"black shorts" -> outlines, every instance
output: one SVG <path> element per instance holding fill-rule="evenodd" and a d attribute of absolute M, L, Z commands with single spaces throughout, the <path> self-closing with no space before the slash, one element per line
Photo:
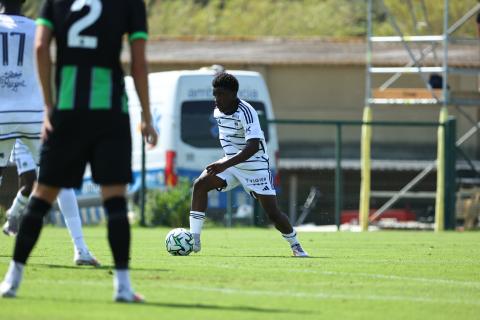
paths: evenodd
<path fill-rule="evenodd" d="M 131 156 L 132 150 L 129 115 L 110 111 L 81 111 L 59 111 L 52 114 L 51 119 L 53 130 L 42 146 L 40 158 L 39 182 L 48 186 L 67 188 L 80 188 L 87 163 L 89 163 L 94 183 L 102 185 L 125 184 L 132 182 Z"/>

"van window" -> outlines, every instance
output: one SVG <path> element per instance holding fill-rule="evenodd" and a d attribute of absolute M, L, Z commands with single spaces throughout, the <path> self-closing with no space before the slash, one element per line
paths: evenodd
<path fill-rule="evenodd" d="M 204 100 L 202 101 L 186 101 L 182 103 L 181 110 L 181 138 L 183 142 L 197 148 L 219 148 L 220 146 L 218 139 L 218 129 L 217 124 L 213 117 L 214 104 L 214 100 Z M 269 136 L 267 128 L 267 118 L 264 105 L 262 102 L 252 101 L 247 101 L 257 110 L 261 127 L 264 133 L 266 141 L 269 142 Z"/>

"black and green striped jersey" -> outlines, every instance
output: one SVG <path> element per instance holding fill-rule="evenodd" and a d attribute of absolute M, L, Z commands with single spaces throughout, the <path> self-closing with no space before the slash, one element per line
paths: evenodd
<path fill-rule="evenodd" d="M 147 38 L 147 27 L 145 5 L 143 0 L 45 0 L 36 24 L 47 26 L 52 29 L 56 42 L 57 49 L 56 74 L 57 97 L 56 106 L 57 110 L 113 110 L 127 112 L 127 106 L 123 75 L 120 60 L 123 36 L 128 33 L 130 41 Z"/>

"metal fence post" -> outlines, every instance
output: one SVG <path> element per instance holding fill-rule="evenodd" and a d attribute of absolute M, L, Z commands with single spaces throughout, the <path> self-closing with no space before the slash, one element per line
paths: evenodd
<path fill-rule="evenodd" d="M 371 107 L 367 106 L 364 108 L 361 138 L 361 183 L 360 190 L 359 213 L 359 223 L 362 231 L 368 231 L 369 220 L 370 204 L 371 180 L 371 151 L 372 129 L 371 123 L 373 118 Z"/>
<path fill-rule="evenodd" d="M 335 177 L 335 223 L 337 227 L 337 230 L 340 230 L 340 225 L 342 206 L 343 183 L 342 174 L 342 165 L 341 167 L 342 159 L 342 127 L 341 123 L 336 123 L 336 130 L 335 153 L 336 162 Z"/>
<path fill-rule="evenodd" d="M 436 193 L 435 216 L 435 231 L 443 231 L 445 228 L 445 212 L 446 184 L 446 154 L 447 156 L 446 147 L 446 124 L 448 117 L 448 110 L 445 106 L 441 108 L 439 119 L 439 125 L 437 133 L 438 140 L 437 151 L 437 178 Z"/>
<path fill-rule="evenodd" d="M 233 207 L 233 198 L 232 191 L 230 190 L 226 192 L 227 194 L 227 203 L 226 222 L 226 226 L 229 228 L 233 227 L 232 226 Z"/>
<path fill-rule="evenodd" d="M 297 202 L 298 184 L 298 177 L 296 174 L 292 174 L 289 178 L 289 218 L 291 223 L 294 224 L 297 220 L 297 214 L 298 206 Z"/>
<path fill-rule="evenodd" d="M 456 126 L 456 119 L 450 116 L 445 123 L 445 163 L 444 171 L 445 169 L 445 195 L 444 199 L 445 217 L 444 225 L 446 230 L 452 230 L 456 228 L 455 213 L 456 191 Z"/>

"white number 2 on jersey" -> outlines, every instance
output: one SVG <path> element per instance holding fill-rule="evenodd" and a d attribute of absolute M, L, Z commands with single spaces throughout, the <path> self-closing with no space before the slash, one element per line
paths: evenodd
<path fill-rule="evenodd" d="M 99 0 L 77 0 L 72 3 L 71 9 L 72 12 L 80 11 L 86 5 L 90 6 L 90 10 L 88 14 L 77 21 L 73 23 L 68 32 L 68 37 L 67 39 L 68 47 L 77 48 L 96 49 L 98 44 L 98 39 L 94 36 L 88 36 L 80 35 L 81 32 L 96 22 L 100 16 L 102 11 L 102 2 Z"/>

